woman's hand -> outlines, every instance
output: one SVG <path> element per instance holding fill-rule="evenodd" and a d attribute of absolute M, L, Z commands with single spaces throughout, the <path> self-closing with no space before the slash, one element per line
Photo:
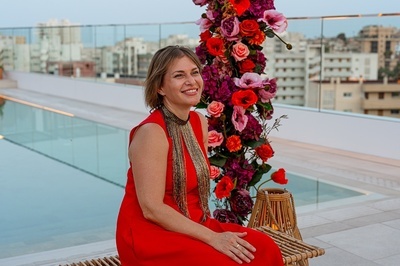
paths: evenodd
<path fill-rule="evenodd" d="M 253 253 L 257 250 L 253 246 L 243 239 L 247 234 L 247 232 L 224 232 L 222 233 L 216 233 L 215 237 L 211 240 L 210 245 L 214 247 L 217 250 L 226 255 L 241 265 L 244 261 L 245 262 L 249 263 L 254 257 Z"/>

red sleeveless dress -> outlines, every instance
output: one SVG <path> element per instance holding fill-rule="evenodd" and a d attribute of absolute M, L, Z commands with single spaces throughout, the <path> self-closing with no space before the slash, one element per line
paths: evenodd
<path fill-rule="evenodd" d="M 197 266 L 211 265 L 222 266 L 239 265 L 237 263 L 208 244 L 180 233 L 169 231 L 144 218 L 136 194 L 131 166 L 127 174 L 127 181 L 124 197 L 120 209 L 117 222 L 116 239 L 117 248 L 122 266 L 157 266 L 162 265 L 187 266 Z M 217 232 L 231 231 L 236 232 L 248 231 L 247 235 L 244 239 L 256 247 L 255 258 L 249 265 L 265 265 L 278 266 L 283 265 L 282 256 L 279 248 L 268 235 L 236 224 L 221 223 L 212 218 L 208 218 L 203 225 Z M 178 207 L 173 198 L 172 161 L 172 140 L 169 138 L 161 110 L 157 110 L 152 113 L 139 125 L 131 130 L 129 143 L 131 142 L 135 131 L 138 127 L 146 123 L 157 123 L 164 129 L 170 145 L 168 155 L 168 164 L 166 174 L 166 185 L 164 202 L 179 211 Z M 195 168 L 187 150 L 184 150 L 187 176 L 187 200 L 190 216 L 193 221 L 200 223 L 202 216 L 197 186 L 197 180 Z M 191 112 L 189 121 L 205 155 L 207 154 L 204 149 L 201 122 L 197 113 Z"/>

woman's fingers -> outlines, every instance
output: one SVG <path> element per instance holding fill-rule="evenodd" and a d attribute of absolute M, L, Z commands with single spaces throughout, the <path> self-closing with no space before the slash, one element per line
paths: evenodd
<path fill-rule="evenodd" d="M 236 262 L 240 264 L 244 262 L 248 263 L 255 258 L 254 257 L 253 252 L 256 251 L 255 247 L 242 238 L 247 235 L 247 232 L 225 232 L 221 234 L 223 241 L 219 243 L 224 245 L 224 247 L 221 246 L 221 251 L 227 255 Z"/>
<path fill-rule="evenodd" d="M 254 255 L 245 247 L 239 244 L 238 244 L 234 247 L 236 248 L 236 252 L 235 254 L 242 260 L 246 262 L 250 262 L 253 258 L 254 260 Z"/>
<path fill-rule="evenodd" d="M 241 245 L 240 246 L 249 251 L 254 252 L 256 251 L 256 248 L 246 241 L 242 239 L 241 239 L 237 242 Z"/>

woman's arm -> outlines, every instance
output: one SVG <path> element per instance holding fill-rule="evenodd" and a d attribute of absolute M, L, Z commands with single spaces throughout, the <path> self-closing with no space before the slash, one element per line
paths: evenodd
<path fill-rule="evenodd" d="M 167 230 L 182 233 L 204 242 L 212 246 L 219 251 L 227 255 L 239 263 L 243 261 L 247 262 L 254 257 L 250 252 L 256 251 L 248 242 L 242 239 L 247 233 L 237 233 L 231 232 L 217 233 L 198 223 L 194 222 L 164 203 L 166 176 L 168 150 L 169 146 L 164 130 L 159 126 L 152 123 L 148 123 L 138 128 L 129 149 L 129 158 L 132 163 L 132 168 L 137 195 L 141 209 L 145 218 L 161 226 Z M 235 246 L 240 243 L 240 250 Z"/>

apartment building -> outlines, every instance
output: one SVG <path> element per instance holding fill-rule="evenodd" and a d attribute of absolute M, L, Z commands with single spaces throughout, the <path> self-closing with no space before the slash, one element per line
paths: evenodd
<path fill-rule="evenodd" d="M 399 61 L 400 51 L 400 29 L 393 27 L 385 27 L 377 25 L 364 26 L 359 33 L 359 39 L 361 47 L 361 52 L 368 53 L 374 53 L 378 55 L 378 68 L 385 68 L 391 70 L 397 65 Z"/>
<path fill-rule="evenodd" d="M 362 107 L 365 114 L 383 116 L 391 117 L 400 118 L 400 83 L 396 82 L 388 83 L 387 78 L 384 78 L 383 84 L 368 82 L 362 84 L 361 88 L 364 94 L 364 97 L 362 103 Z"/>
<path fill-rule="evenodd" d="M 329 81 L 318 82 L 316 81 L 311 81 L 309 85 L 309 92 L 307 100 L 309 107 L 320 108 L 326 110 L 331 110 L 381 116 L 400 118 L 400 84 L 394 82 L 390 83 L 385 78 L 383 82 L 379 81 L 364 81 L 362 78 L 357 81 L 343 81 L 339 78 L 333 78 Z"/>
<path fill-rule="evenodd" d="M 331 53 L 327 53 L 324 45 L 316 44 L 304 44 L 299 49 L 292 51 L 284 51 L 281 53 L 275 53 L 267 54 L 268 60 L 266 70 L 266 76 L 277 78 L 279 88 L 275 101 L 279 103 L 292 105 L 314 107 L 314 102 L 309 100 L 314 92 L 309 87 L 310 82 L 317 80 L 328 81 L 332 79 L 339 79 L 343 81 L 351 80 L 356 81 L 361 79 L 376 80 L 378 71 L 378 59 L 377 54 L 339 52 Z"/>

